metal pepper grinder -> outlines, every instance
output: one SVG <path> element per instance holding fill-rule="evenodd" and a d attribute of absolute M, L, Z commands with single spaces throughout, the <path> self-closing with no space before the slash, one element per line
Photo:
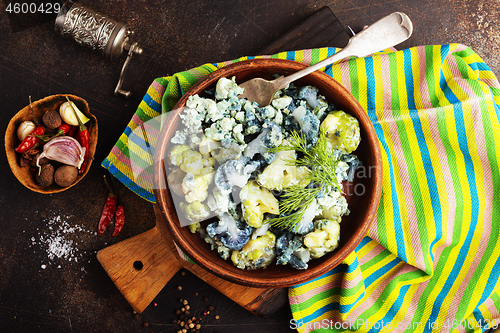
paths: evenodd
<path fill-rule="evenodd" d="M 134 54 L 140 55 L 143 50 L 136 42 L 132 43 L 129 38 L 134 34 L 127 23 L 111 17 L 97 11 L 81 3 L 72 1 L 66 1 L 62 6 L 57 16 L 55 23 L 55 31 L 64 37 L 70 39 L 83 46 L 99 53 L 113 61 L 118 59 L 126 49 L 128 54 L 122 68 L 118 83 L 115 89 L 115 95 L 121 95 L 128 98 L 132 92 L 121 89 L 127 68 L 131 59 Z"/>

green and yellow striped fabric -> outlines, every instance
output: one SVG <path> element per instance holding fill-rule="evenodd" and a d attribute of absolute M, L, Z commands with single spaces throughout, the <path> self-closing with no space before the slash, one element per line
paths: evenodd
<path fill-rule="evenodd" d="M 349 60 L 324 68 L 325 72 L 340 82 L 358 99 L 372 121 L 379 139 L 383 157 L 383 189 L 376 222 L 354 252 L 340 265 L 328 273 L 313 280 L 290 288 L 289 295 L 293 317 L 289 326 L 301 332 L 480 332 L 500 322 L 500 244 L 500 169 L 500 84 L 486 64 L 468 47 L 458 44 L 432 46 L 422 46 L 394 52 L 381 52 L 369 57 Z M 133 170 L 143 170 L 141 184 L 149 183 L 146 151 L 134 153 L 143 157 L 141 164 L 130 158 L 131 151 L 145 146 L 130 135 L 138 125 L 172 108 L 178 98 L 196 81 L 228 63 L 215 63 L 154 81 L 126 130 L 103 164 L 121 181 L 147 200 L 154 201 L 150 188 L 139 186 Z M 277 54 L 272 56 L 310 64 L 323 59 L 337 51 L 334 47 Z"/>

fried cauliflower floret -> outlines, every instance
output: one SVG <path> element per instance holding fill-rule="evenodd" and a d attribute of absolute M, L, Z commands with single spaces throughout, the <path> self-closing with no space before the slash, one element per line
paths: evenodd
<path fill-rule="evenodd" d="M 208 154 L 206 158 L 200 152 L 192 150 L 186 145 L 175 145 L 170 151 L 168 155 L 169 162 L 174 165 L 179 167 L 182 171 L 186 173 L 190 173 L 196 176 L 202 172 L 203 168 L 209 167 L 214 165 L 214 161 Z"/>
<path fill-rule="evenodd" d="M 306 248 L 310 253 L 312 258 L 316 259 L 321 257 L 327 253 L 332 251 L 337 248 L 340 234 L 340 224 L 336 221 L 323 219 L 315 222 L 316 226 L 316 230 L 304 236 L 304 244 Z"/>
<path fill-rule="evenodd" d="M 187 204 L 183 202 L 180 202 L 180 207 L 184 214 L 187 219 L 192 222 L 199 222 L 204 220 L 209 217 L 210 213 L 208 207 L 204 204 L 198 201 L 194 201 L 194 202 Z M 199 229 L 199 225 L 198 223 L 198 227 Z"/>
<path fill-rule="evenodd" d="M 213 167 L 209 167 L 205 168 L 202 168 L 200 172 L 195 175 L 192 173 L 187 173 L 183 180 L 182 185 L 182 189 L 185 195 L 186 202 L 191 203 L 195 201 L 203 201 L 207 198 L 208 194 L 208 188 L 214 177 L 215 172 Z"/>
<path fill-rule="evenodd" d="M 345 197 L 339 191 L 333 190 L 328 193 L 322 197 L 317 199 L 319 206 L 320 213 L 316 217 L 316 218 L 320 217 L 322 219 L 335 220 L 340 222 L 341 216 L 349 214 L 348 205 Z"/>
<path fill-rule="evenodd" d="M 240 192 L 240 196 L 243 218 L 248 225 L 257 228 L 261 227 L 263 223 L 264 213 L 279 214 L 279 202 L 269 190 L 260 186 L 253 180 L 251 180 L 244 186 Z"/>
<path fill-rule="evenodd" d="M 187 150 L 182 153 L 183 160 L 180 166 L 181 170 L 187 173 L 192 173 L 193 175 L 197 175 L 201 173 L 204 166 L 203 157 L 201 153 L 191 150 Z"/>
<path fill-rule="evenodd" d="M 180 166 L 182 163 L 184 159 L 183 154 L 185 151 L 190 150 L 189 146 L 185 145 L 175 145 L 170 151 L 168 154 L 168 159 L 170 163 L 176 166 Z"/>
<path fill-rule="evenodd" d="M 232 252 L 231 261 L 232 259 L 234 265 L 241 269 L 259 269 L 268 266 L 273 261 L 276 256 L 275 243 L 276 245 L 276 237 L 272 232 L 268 231 L 265 234 L 254 239 L 250 239 L 246 245 L 241 250 Z"/>
<path fill-rule="evenodd" d="M 275 160 L 269 165 L 265 169 L 256 179 L 259 184 L 267 189 L 280 191 L 288 187 L 295 185 L 303 187 L 307 186 L 310 182 L 309 178 L 310 171 L 307 167 L 303 166 L 298 167 L 290 164 L 290 161 L 296 160 L 296 153 L 293 149 L 288 151 L 279 151 Z M 287 145 L 287 143 L 284 139 L 284 144 Z"/>
<path fill-rule="evenodd" d="M 358 120 L 354 117 L 340 110 L 330 113 L 321 124 L 320 129 L 321 130 L 325 131 L 326 136 L 334 149 L 338 149 L 345 153 L 350 153 L 357 149 L 360 142 L 360 129 Z"/>

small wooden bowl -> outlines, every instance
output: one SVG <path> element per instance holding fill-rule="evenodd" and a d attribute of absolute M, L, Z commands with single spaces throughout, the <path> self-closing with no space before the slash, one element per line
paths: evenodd
<path fill-rule="evenodd" d="M 33 117 L 30 105 L 28 105 L 21 110 L 12 118 L 7 127 L 5 134 L 5 148 L 9 165 L 16 178 L 26 187 L 35 192 L 47 194 L 56 193 L 64 191 L 78 183 L 87 173 L 90 168 L 96 149 L 98 134 L 98 126 L 96 117 L 91 114 L 87 102 L 83 99 L 74 95 L 64 94 L 60 94 L 50 96 L 32 103 L 35 116 L 41 121 L 43 114 L 49 110 L 59 110 L 60 105 L 67 101 L 66 96 L 75 103 L 79 110 L 85 114 L 91 120 L 85 124 L 89 130 L 90 138 L 89 155 L 88 153 L 89 160 L 83 173 L 78 175 L 77 179 L 72 185 L 63 188 L 55 184 L 45 188 L 38 185 L 35 181 L 35 177 L 33 173 L 29 171 L 30 166 L 20 167 L 20 155 L 13 149 L 17 148 L 20 142 L 17 136 L 17 130 L 19 125 L 24 121 L 28 120 L 33 121 Z"/>
<path fill-rule="evenodd" d="M 297 270 L 287 266 L 279 266 L 274 263 L 265 269 L 257 270 L 242 270 L 235 267 L 229 258 L 226 262 L 196 234 L 191 234 L 188 228 L 180 226 L 173 201 L 165 182 L 165 158 L 171 146 L 170 140 L 179 124 L 178 115 L 190 95 L 198 94 L 203 97 L 205 91 L 215 86 L 216 82 L 223 77 L 230 78 L 235 76 L 238 84 L 255 77 L 271 79 L 273 74 L 288 75 L 306 67 L 302 64 L 286 60 L 274 59 L 260 59 L 239 62 L 215 71 L 192 87 L 176 104 L 170 121 L 164 126 L 156 149 L 154 166 L 155 188 L 155 197 L 168 229 L 177 245 L 195 262 L 217 276 L 242 285 L 265 288 L 280 288 L 299 284 L 317 277 L 329 271 L 341 263 L 355 248 L 366 234 L 375 217 L 381 195 L 382 181 L 382 162 L 378 139 L 372 124 L 366 112 L 352 95 L 341 85 L 327 74 L 317 71 L 295 82 L 296 86 L 311 85 L 318 87 L 321 95 L 326 97 L 329 102 L 333 102 L 337 108 L 353 115 L 359 120 L 361 131 L 361 143 L 355 153 L 363 163 L 364 174 L 357 172 L 357 176 L 349 188 L 347 198 L 351 214 L 342 218 L 339 245 L 337 249 L 321 258 L 309 261 L 307 270 Z"/>

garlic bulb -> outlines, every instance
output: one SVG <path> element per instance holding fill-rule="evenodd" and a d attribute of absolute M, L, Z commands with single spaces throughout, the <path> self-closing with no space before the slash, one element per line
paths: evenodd
<path fill-rule="evenodd" d="M 73 138 L 69 136 L 61 136 L 52 139 L 44 145 L 43 152 L 38 156 L 36 165 L 40 168 L 39 161 L 41 158 L 45 157 L 51 160 L 57 161 L 64 164 L 74 166 L 79 169 L 84 161 L 84 156 L 86 149 L 80 145 L 78 141 Z"/>
<path fill-rule="evenodd" d="M 36 127 L 36 125 L 31 121 L 23 121 L 19 126 L 17 130 L 17 135 L 20 141 L 23 141 Z"/>
<path fill-rule="evenodd" d="M 60 107 L 59 111 L 60 115 L 64 122 L 65 122 L 70 125 L 77 126 L 79 125 L 78 121 L 69 103 L 70 102 L 64 102 Z M 77 107 L 73 102 L 71 102 L 73 107 L 78 115 L 78 116 L 82 122 L 84 124 L 90 120 L 90 119 L 83 114 Z"/>

